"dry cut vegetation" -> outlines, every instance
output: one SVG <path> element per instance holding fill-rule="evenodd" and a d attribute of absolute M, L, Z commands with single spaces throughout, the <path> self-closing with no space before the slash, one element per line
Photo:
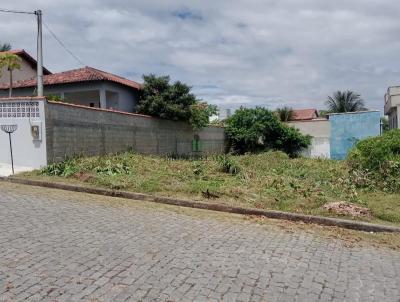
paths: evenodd
<path fill-rule="evenodd" d="M 353 175 L 346 162 L 320 159 L 290 158 L 283 152 L 270 152 L 237 156 L 223 155 L 197 159 L 178 159 L 167 157 L 148 156 L 127 152 L 122 154 L 70 159 L 64 162 L 51 165 L 41 170 L 23 174 L 24 177 L 31 177 L 54 181 L 83 183 L 90 185 L 119 190 L 125 190 L 213 202 L 229 204 L 235 206 L 254 207 L 262 209 L 271 209 L 301 213 L 345 217 L 377 222 L 400 224 L 400 194 L 387 192 L 376 187 L 358 187 Z M 340 211 L 336 212 L 326 204 L 340 202 L 351 206 L 340 206 Z M 342 212 L 343 208 L 355 208 L 357 213 L 368 213 L 368 215 L 355 215 L 351 212 Z"/>

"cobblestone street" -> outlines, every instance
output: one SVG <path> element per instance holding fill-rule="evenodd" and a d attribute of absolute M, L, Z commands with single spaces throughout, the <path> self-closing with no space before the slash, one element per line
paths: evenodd
<path fill-rule="evenodd" d="M 365 246 L 346 247 L 340 240 L 327 239 L 303 232 L 288 232 L 272 226 L 262 227 L 254 223 L 237 223 L 211 217 L 190 215 L 175 212 L 157 205 L 71 192 L 0 183 L 0 301 L 214 301 L 396 301 L 400 301 L 400 253 L 394 250 Z"/>

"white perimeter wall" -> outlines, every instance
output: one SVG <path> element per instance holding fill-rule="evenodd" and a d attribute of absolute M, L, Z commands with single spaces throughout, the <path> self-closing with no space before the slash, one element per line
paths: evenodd
<path fill-rule="evenodd" d="M 12 140 L 14 159 L 14 164 L 16 167 L 31 168 L 39 168 L 47 164 L 46 147 L 45 121 L 44 106 L 45 102 L 41 99 L 37 98 L 16 98 L 12 99 L 0 99 L 0 125 L 8 125 L 15 124 L 19 127 L 12 135 Z M 0 130 L 0 164 L 11 164 L 10 158 L 9 141 L 8 135 Z M 36 125 L 41 123 L 41 141 L 34 140 L 31 131 L 31 125 Z"/>
<path fill-rule="evenodd" d="M 313 137 L 311 146 L 306 150 L 304 150 L 303 155 L 307 157 L 316 158 L 330 158 L 330 134 L 331 132 L 329 120 L 325 119 L 315 119 L 317 120 L 303 121 L 291 122 L 287 123 L 288 125 L 299 129 L 301 133 L 310 135 Z"/>

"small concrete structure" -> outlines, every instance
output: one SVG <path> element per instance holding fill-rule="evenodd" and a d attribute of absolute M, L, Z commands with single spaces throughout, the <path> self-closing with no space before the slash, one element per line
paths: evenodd
<path fill-rule="evenodd" d="M 386 95 L 385 93 L 384 102 L 385 102 L 384 107 L 384 114 L 388 116 L 389 128 L 390 129 L 396 129 L 400 128 L 400 86 L 393 86 L 388 88 Z"/>
<path fill-rule="evenodd" d="M 349 151 L 358 141 L 368 137 L 376 136 L 380 135 L 380 111 L 362 111 L 360 112 L 337 113 L 329 114 L 329 118 L 331 126 L 330 150 L 332 159 L 345 159 Z"/>
<path fill-rule="evenodd" d="M 330 124 L 329 120 L 324 118 L 318 118 L 312 120 L 294 121 L 288 122 L 288 125 L 299 129 L 301 133 L 313 136 L 312 137 L 312 141 L 310 147 L 302 152 L 305 157 L 316 158 L 330 158 L 330 132 L 331 134 Z"/>

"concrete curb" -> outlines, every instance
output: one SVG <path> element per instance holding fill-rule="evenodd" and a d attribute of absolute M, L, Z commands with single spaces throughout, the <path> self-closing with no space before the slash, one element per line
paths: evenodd
<path fill-rule="evenodd" d="M 231 213 L 246 215 L 252 215 L 263 216 L 268 218 L 295 221 L 301 221 L 307 223 L 311 223 L 328 226 L 333 226 L 362 231 L 371 232 L 400 232 L 400 227 L 388 226 L 362 222 L 342 219 L 291 213 L 271 210 L 263 210 L 251 208 L 234 207 L 221 204 L 209 203 L 205 203 L 186 200 L 164 197 L 159 197 L 147 194 L 123 191 L 118 191 L 98 188 L 94 188 L 68 184 L 56 183 L 12 177 L 0 177 L 0 180 L 19 184 L 58 189 L 107 196 L 146 201 L 158 203 L 185 207 L 203 209 Z"/>

